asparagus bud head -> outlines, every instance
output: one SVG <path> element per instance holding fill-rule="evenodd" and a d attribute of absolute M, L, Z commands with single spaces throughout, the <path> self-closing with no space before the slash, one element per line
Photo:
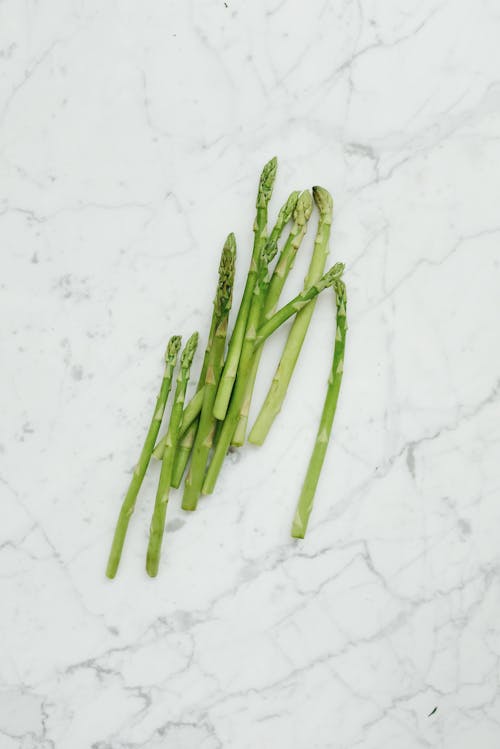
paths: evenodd
<path fill-rule="evenodd" d="M 288 198 L 286 203 L 284 205 L 280 210 L 278 217 L 277 223 L 282 223 L 286 224 L 290 220 L 294 214 L 300 195 L 300 191 L 293 191 Z"/>
<path fill-rule="evenodd" d="M 333 286 L 340 280 L 346 266 L 342 263 L 337 263 L 333 266 L 327 271 L 319 281 L 317 285 L 320 290 Z"/>
<path fill-rule="evenodd" d="M 322 215 L 323 220 L 328 216 L 332 214 L 333 208 L 333 201 L 332 197 L 328 191 L 324 188 L 319 186 L 313 186 L 313 194 L 314 200 L 319 210 Z"/>
<path fill-rule="evenodd" d="M 275 254 L 277 251 L 277 243 L 281 235 L 284 228 L 292 216 L 295 216 L 296 207 L 300 195 L 300 191 L 293 191 L 288 198 L 285 204 L 281 207 L 274 227 L 266 243 L 266 249 L 273 247 Z"/>
<path fill-rule="evenodd" d="M 347 301 L 346 288 L 345 283 L 340 279 L 335 279 L 333 286 L 336 296 L 337 312 L 338 316 L 342 317 L 346 317 L 346 305 Z"/>
<path fill-rule="evenodd" d="M 182 353 L 181 360 L 181 370 L 189 370 L 198 344 L 198 332 L 194 332 L 188 340 L 184 349 Z"/>
<path fill-rule="evenodd" d="M 259 267 L 264 270 L 267 270 L 268 265 L 272 262 L 277 253 L 278 247 L 277 242 L 268 242 L 263 246 L 261 253 Z"/>
<path fill-rule="evenodd" d="M 301 228 L 305 225 L 311 216 L 313 204 L 311 194 L 308 189 L 300 194 L 293 215 L 294 222 Z"/>
<path fill-rule="evenodd" d="M 277 168 L 277 158 L 273 157 L 263 168 L 260 179 L 256 205 L 257 208 L 265 208 L 270 200 L 275 180 Z"/>
<path fill-rule="evenodd" d="M 166 363 L 174 367 L 177 359 L 177 356 L 181 346 L 181 336 L 172 336 L 169 341 L 166 349 L 164 358 Z"/>
<path fill-rule="evenodd" d="M 228 236 L 224 245 L 219 266 L 219 274 L 217 291 L 214 304 L 216 317 L 220 318 L 224 313 L 229 312 L 232 301 L 232 294 L 234 279 L 236 251 L 236 242 L 234 234 L 231 232 Z"/>

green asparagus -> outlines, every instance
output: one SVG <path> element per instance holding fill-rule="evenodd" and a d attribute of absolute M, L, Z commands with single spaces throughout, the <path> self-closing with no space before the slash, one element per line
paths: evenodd
<path fill-rule="evenodd" d="M 245 345 L 243 350 L 233 395 L 228 412 L 220 430 L 213 455 L 206 475 L 202 490 L 203 495 L 213 493 L 217 479 L 236 427 L 238 417 L 245 393 L 252 360 L 256 349 L 282 324 L 293 315 L 302 310 L 323 290 L 333 285 L 336 280 L 341 277 L 344 267 L 342 263 L 336 263 L 322 278 L 298 295 L 278 311 L 256 331 L 256 322 L 250 314 L 249 324 L 245 338 Z M 253 304 L 252 310 L 257 316 L 259 309 L 258 304 Z M 258 290 L 254 295 L 258 300 Z"/>
<path fill-rule="evenodd" d="M 336 295 L 337 315 L 336 331 L 333 362 L 316 440 L 310 460 L 292 526 L 291 536 L 297 538 L 304 538 L 313 504 L 315 493 L 330 437 L 340 389 L 343 371 L 345 343 L 347 327 L 346 310 L 346 292 L 345 285 L 340 279 L 333 284 Z"/>
<path fill-rule="evenodd" d="M 179 441 L 174 459 L 171 484 L 172 488 L 178 488 L 181 482 L 189 458 L 196 433 L 198 422 L 198 418 L 195 419 L 186 430 Z M 210 349 L 213 341 L 214 327 L 212 320 L 204 356 L 202 367 L 196 390 L 197 393 L 203 386 Z M 158 444 L 152 456 L 162 459 L 166 441 L 166 434 L 162 441 Z"/>
<path fill-rule="evenodd" d="M 291 527 L 291 537 L 304 539 L 332 431 L 342 378 L 347 330 L 345 285 L 342 280 L 343 264 L 338 262 L 325 272 L 333 215 L 333 201 L 327 189 L 316 186 L 310 191 L 292 192 L 277 214 L 274 226 L 268 228 L 268 211 L 277 173 L 277 159 L 273 158 L 264 167 L 260 175 L 253 229 L 254 236 L 250 264 L 231 336 L 228 329 L 234 282 L 236 243 L 233 233 L 228 235 L 220 257 L 217 290 L 214 298 L 208 338 L 194 397 L 185 405 L 191 368 L 198 342 L 198 333 L 191 335 L 179 358 L 181 339 L 177 336 L 170 338 L 165 355 L 165 369 L 154 412 L 139 459 L 120 510 L 105 573 L 110 578 L 116 577 L 131 516 L 135 509 L 138 494 L 152 455 L 162 462 L 151 520 L 145 570 L 150 577 L 158 575 L 170 489 L 179 487 L 190 461 L 184 487 L 182 509 L 190 511 L 196 509 L 201 494 L 210 494 L 214 489 L 230 445 L 241 446 L 245 440 L 254 388 L 264 342 L 289 318 L 294 317 L 272 383 L 248 438 L 251 443 L 262 444 L 283 404 L 314 310 L 317 296 L 326 288 L 334 287 L 336 302 L 336 326 L 332 365 L 317 433 Z M 312 255 L 302 291 L 278 309 L 279 300 L 306 232 L 314 201 L 320 213 Z M 178 358 L 180 362 L 168 427 L 164 436 L 157 442 Z M 273 271 L 271 266 L 282 240 L 283 245 Z"/>
<path fill-rule="evenodd" d="M 237 371 L 246 330 L 248 317 L 252 300 L 254 287 L 256 282 L 262 247 L 266 240 L 268 205 L 271 196 L 277 171 L 277 159 L 274 157 L 265 165 L 261 174 L 256 204 L 256 216 L 254 224 L 254 242 L 251 261 L 242 298 L 236 320 L 233 332 L 230 339 L 227 355 L 214 406 L 214 416 L 221 421 L 225 418 Z"/>
<path fill-rule="evenodd" d="M 225 306 L 227 297 L 232 295 L 232 290 L 234 282 L 236 243 L 234 234 L 230 233 L 222 249 L 219 265 L 217 289 L 215 295 L 209 337 L 204 357 L 202 368 L 197 387 L 197 392 L 205 385 L 208 363 L 217 328 L 219 324 L 220 310 Z M 195 440 L 198 429 L 198 417 L 184 433 L 179 442 L 172 472 L 172 487 L 178 488 L 182 480 Z"/>
<path fill-rule="evenodd" d="M 147 552 L 146 565 L 147 573 L 152 577 L 156 576 L 158 570 L 165 523 L 166 513 L 171 481 L 172 468 L 179 435 L 179 429 L 182 417 L 185 395 L 189 379 L 191 363 L 198 344 L 198 333 L 194 333 L 189 339 L 182 353 L 175 393 L 167 434 L 167 442 L 163 456 L 159 481 L 150 529 L 149 543 Z"/>
<path fill-rule="evenodd" d="M 291 329 L 278 366 L 268 393 L 256 421 L 249 434 L 249 442 L 259 445 L 263 443 L 275 418 L 280 411 L 314 311 L 314 304 L 310 304 L 298 314 Z M 313 188 L 314 199 L 319 210 L 319 220 L 313 253 L 305 283 L 306 287 L 318 280 L 323 272 L 328 252 L 328 246 L 332 223 L 333 203 L 331 196 L 326 189 L 317 186 Z"/>
<path fill-rule="evenodd" d="M 307 223 L 312 211 L 312 199 L 309 191 L 304 191 L 299 197 L 293 212 L 294 222 L 288 238 L 276 264 L 267 292 L 262 295 L 262 308 L 260 322 L 270 317 L 274 312 L 287 277 L 293 266 L 297 252 L 306 233 Z M 232 441 L 232 445 L 237 446 L 243 445 L 245 438 L 249 412 L 258 368 L 263 349 L 261 348 L 255 354 L 252 364 L 244 400 L 241 407 L 237 426 Z"/>
<path fill-rule="evenodd" d="M 224 361 L 224 355 L 229 316 L 232 300 L 232 294 L 234 278 L 236 246 L 234 235 L 230 234 L 226 242 L 224 270 L 220 277 L 219 292 L 217 296 L 214 311 L 216 322 L 215 334 L 208 360 L 205 381 L 203 403 L 193 448 L 191 464 L 186 478 L 182 506 L 184 510 L 195 510 L 201 492 L 207 460 L 212 444 L 216 422 L 212 412 Z"/>
<path fill-rule="evenodd" d="M 126 534 L 131 516 L 135 508 L 136 499 L 150 461 L 152 452 L 160 427 L 171 386 L 173 374 L 181 341 L 180 336 L 173 336 L 168 343 L 165 355 L 165 368 L 161 386 L 156 402 L 154 412 L 141 453 L 120 511 L 107 564 L 106 575 L 111 579 L 115 577 L 119 564 Z"/>

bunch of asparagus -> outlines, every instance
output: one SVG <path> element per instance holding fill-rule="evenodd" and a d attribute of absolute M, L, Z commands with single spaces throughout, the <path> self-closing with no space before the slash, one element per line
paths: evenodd
<path fill-rule="evenodd" d="M 332 427 L 342 376 L 346 330 L 346 291 L 342 278 L 344 264 L 336 263 L 325 273 L 333 211 L 333 200 L 326 188 L 314 187 L 311 192 L 292 192 L 278 213 L 274 227 L 268 232 L 268 207 L 276 178 L 277 161 L 274 157 L 262 169 L 257 196 L 253 248 L 246 283 L 232 332 L 228 340 L 228 327 L 235 273 L 236 245 L 234 234 L 229 234 L 223 247 L 219 266 L 218 281 L 209 333 L 195 395 L 188 404 L 184 405 L 192 361 L 198 344 L 198 333 L 192 334 L 181 353 L 172 408 L 165 436 L 157 442 L 181 347 L 180 336 L 172 336 L 165 352 L 165 368 L 151 423 L 118 518 L 106 572 L 110 579 L 116 575 L 130 518 L 134 510 L 137 496 L 152 456 L 162 461 L 151 524 L 146 560 L 146 572 L 154 578 L 158 572 L 170 487 L 178 488 L 190 462 L 184 484 L 182 509 L 194 511 L 201 495 L 213 493 L 223 463 L 230 447 L 244 445 L 254 385 L 264 342 L 279 327 L 293 315 L 294 320 L 267 395 L 248 437 L 249 442 L 259 445 L 263 443 L 283 403 L 313 314 L 316 297 L 326 288 L 333 288 L 336 301 L 336 329 L 332 367 L 317 435 L 292 525 L 292 537 L 304 538 Z M 318 226 L 310 263 L 303 290 L 285 305 L 277 309 L 282 290 L 305 235 L 314 200 L 319 213 Z M 278 255 L 278 246 L 284 231 L 290 223 L 289 233 Z"/>

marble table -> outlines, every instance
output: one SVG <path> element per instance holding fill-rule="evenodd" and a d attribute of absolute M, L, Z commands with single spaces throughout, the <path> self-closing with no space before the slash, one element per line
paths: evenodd
<path fill-rule="evenodd" d="M 500 7 L 494 0 L 346 2 L 276 0 L 143 3 L 2 1 L 0 7 L 1 454 L 0 595 L 0 749 L 46 749 L 497 749 L 500 744 L 499 244 L 500 230 Z M 145 549 L 158 465 L 150 471 L 141 493 L 116 581 L 105 579 L 104 568 L 115 519 L 156 395 L 165 340 L 172 332 L 206 334 L 218 255 L 227 231 L 236 232 L 240 255 L 236 293 L 241 294 L 250 247 L 256 184 L 260 168 L 275 153 L 280 160 L 272 211 L 292 189 L 319 184 L 331 189 L 336 203 L 330 257 L 346 261 L 350 322 L 344 381 L 335 426 L 306 540 L 295 543 L 288 532 L 317 425 L 330 362 L 334 330 L 332 296 L 321 298 L 284 408 L 262 450 L 249 446 L 230 456 L 215 493 L 188 516 L 172 496 L 160 576 L 151 581 L 144 572 Z M 265 349 L 250 421 L 264 395 L 285 338 L 282 330 Z M 314 220 L 284 295 L 301 286 L 315 231 Z"/>

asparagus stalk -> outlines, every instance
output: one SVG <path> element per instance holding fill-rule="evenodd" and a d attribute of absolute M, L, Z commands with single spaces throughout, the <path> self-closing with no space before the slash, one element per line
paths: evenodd
<path fill-rule="evenodd" d="M 212 348 L 219 322 L 221 310 L 227 303 L 227 298 L 232 296 L 232 290 L 234 282 L 236 243 L 234 234 L 230 233 L 223 247 L 219 264 L 217 288 L 213 304 L 213 309 L 208 343 L 206 348 L 201 372 L 197 387 L 197 393 L 204 386 Z M 198 429 L 198 417 L 181 437 L 174 460 L 174 465 L 172 473 L 172 487 L 178 488 L 182 480 L 195 440 Z"/>
<path fill-rule="evenodd" d="M 136 499 L 150 460 L 152 452 L 160 427 L 171 386 L 173 374 L 181 341 L 180 336 L 173 336 L 168 343 L 165 355 L 165 368 L 161 386 L 157 399 L 153 415 L 140 456 L 136 466 L 127 492 L 121 507 L 107 564 L 106 575 L 111 579 L 115 577 L 119 564 L 126 534 L 131 516 L 135 508 Z"/>
<path fill-rule="evenodd" d="M 259 308 L 257 303 L 252 306 L 251 314 L 240 361 L 238 375 L 230 405 L 227 414 L 220 431 L 211 462 L 207 471 L 202 490 L 202 494 L 209 494 L 213 492 L 221 468 L 235 430 L 246 389 L 250 368 L 254 353 L 273 332 L 290 317 L 306 307 L 321 291 L 333 285 L 336 280 L 341 277 L 344 267 L 342 263 L 336 263 L 320 280 L 298 295 L 276 313 L 256 331 L 257 320 L 253 318 L 253 314 L 258 315 Z M 258 290 L 254 296 L 258 298 Z"/>
<path fill-rule="evenodd" d="M 274 312 L 287 277 L 293 266 L 296 255 L 307 230 L 307 223 L 312 211 L 312 199 L 309 191 L 304 191 L 296 202 L 293 212 L 294 223 L 274 270 L 267 292 L 263 296 L 260 323 L 264 319 L 268 319 Z M 237 426 L 232 441 L 232 445 L 237 446 L 243 445 L 245 438 L 249 412 L 258 368 L 262 352 L 262 347 L 255 354 L 252 364 L 244 400 L 240 412 Z"/>
<path fill-rule="evenodd" d="M 192 450 L 198 427 L 198 419 L 196 419 L 181 437 L 178 444 L 176 453 L 174 458 L 174 462 L 172 471 L 171 486 L 173 488 L 179 488 Z"/>
<path fill-rule="evenodd" d="M 219 432 L 214 452 L 202 489 L 205 494 L 213 491 L 217 477 L 230 444 L 237 424 L 239 412 L 243 402 L 252 360 L 254 355 L 254 342 L 256 338 L 262 307 L 262 301 L 270 280 L 268 271 L 269 265 L 277 251 L 277 242 L 264 244 L 259 257 L 257 275 L 248 316 L 248 321 L 242 348 L 236 380 L 228 410 Z"/>
<path fill-rule="evenodd" d="M 173 466 L 171 486 L 178 489 L 189 458 L 196 433 L 198 420 L 197 417 L 183 434 L 181 439 L 178 444 Z M 212 320 L 199 379 L 197 384 L 196 393 L 203 387 L 208 359 L 213 340 L 215 325 L 212 317 Z M 152 455 L 162 459 L 166 441 L 166 434 L 163 439 L 163 447 L 161 447 L 159 442 Z"/>
<path fill-rule="evenodd" d="M 315 305 L 311 304 L 299 313 L 296 318 L 290 332 L 272 382 L 263 405 L 249 435 L 249 442 L 259 445 L 263 443 L 275 418 L 281 409 L 294 370 L 313 314 Z M 305 283 L 306 287 L 316 281 L 322 275 L 328 253 L 328 246 L 332 223 L 333 203 L 331 196 L 326 189 L 316 186 L 313 190 L 313 196 L 319 211 L 319 220 L 313 253 Z"/>
<path fill-rule="evenodd" d="M 224 355 L 229 316 L 232 300 L 232 292 L 234 279 L 236 246 L 234 235 L 230 234 L 225 246 L 225 256 L 224 271 L 221 275 L 219 289 L 214 310 L 216 325 L 213 343 L 209 356 L 205 380 L 203 403 L 193 448 L 193 453 L 190 468 L 186 478 L 182 505 L 183 509 L 191 511 L 196 509 L 203 482 L 206 465 L 213 440 L 216 422 L 213 412 L 213 408 L 224 361 Z"/>
<path fill-rule="evenodd" d="M 342 378 L 347 325 L 346 312 L 346 292 L 345 285 L 340 279 L 333 284 L 336 295 L 337 315 L 336 331 L 333 361 L 323 408 L 315 444 L 311 456 L 292 525 L 291 536 L 297 538 L 304 538 L 313 504 L 314 497 L 332 429 Z"/>
<path fill-rule="evenodd" d="M 179 435 L 179 429 L 182 417 L 185 395 L 189 379 L 191 363 L 198 344 L 198 333 L 194 333 L 189 339 L 182 353 L 180 367 L 177 379 L 175 394 L 167 434 L 167 444 L 163 456 L 159 481 L 151 523 L 146 562 L 147 573 L 152 577 L 156 576 L 158 570 L 170 488 L 173 463 Z"/>
<path fill-rule="evenodd" d="M 237 372 L 255 285 L 257 276 L 262 247 L 265 241 L 268 209 L 268 205 L 272 192 L 276 175 L 277 165 L 277 160 L 275 156 L 264 167 L 261 174 L 256 204 L 256 216 L 254 224 L 254 241 L 251 261 L 242 298 L 236 320 L 234 329 L 230 339 L 227 355 L 214 406 L 214 416 L 222 421 L 225 417 Z"/>

